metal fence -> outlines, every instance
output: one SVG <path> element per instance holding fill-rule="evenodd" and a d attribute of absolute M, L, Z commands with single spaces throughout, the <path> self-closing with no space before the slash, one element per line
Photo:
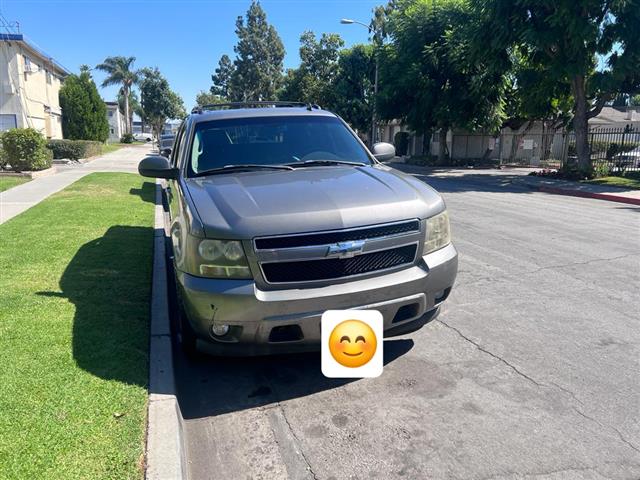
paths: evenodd
<path fill-rule="evenodd" d="M 591 128 L 588 137 L 591 156 L 593 166 L 603 174 L 609 173 L 618 174 L 628 171 L 640 171 L 640 129 L 626 128 L 622 129 L 604 128 Z M 576 151 L 575 134 L 572 132 L 567 135 L 567 149 L 566 162 L 576 162 Z"/>
<path fill-rule="evenodd" d="M 559 168 L 567 163 L 576 162 L 575 133 L 555 130 L 547 131 L 539 130 L 519 133 L 503 132 L 496 136 L 480 133 L 455 133 L 452 138 L 450 155 L 452 160 L 459 161 L 471 160 L 508 166 L 520 166 L 540 168 Z M 591 128 L 588 137 L 593 165 L 603 173 L 619 173 L 632 170 L 640 170 L 640 130 L 629 128 Z"/>

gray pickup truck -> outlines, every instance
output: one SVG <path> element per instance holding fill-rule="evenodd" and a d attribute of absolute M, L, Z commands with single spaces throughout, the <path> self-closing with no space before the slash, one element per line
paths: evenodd
<path fill-rule="evenodd" d="M 373 145 L 371 153 L 342 119 L 318 106 L 281 102 L 247 104 L 219 104 L 194 109 L 179 128 L 170 157 L 148 156 L 138 166 L 141 175 L 166 179 L 165 193 L 169 211 L 171 244 L 178 302 L 180 341 L 185 352 L 207 351 L 219 355 L 254 355 L 319 349 L 321 315 L 327 309 L 374 309 L 383 313 L 385 337 L 412 332 L 437 316 L 441 303 L 448 297 L 457 275 L 457 253 L 451 241 L 448 215 L 442 197 L 425 183 L 380 163 L 395 156 L 394 146 L 383 142 Z"/>

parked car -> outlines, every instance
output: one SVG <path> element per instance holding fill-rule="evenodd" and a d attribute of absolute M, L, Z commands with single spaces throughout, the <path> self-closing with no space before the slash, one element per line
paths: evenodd
<path fill-rule="evenodd" d="M 215 354 L 251 355 L 319 349 L 321 312 L 330 309 L 375 309 L 383 313 L 385 337 L 402 334 L 418 329 L 438 315 L 440 306 L 451 292 L 457 272 L 457 253 L 451 241 L 448 214 L 441 195 L 418 179 L 395 170 L 380 162 L 394 158 L 395 148 L 387 143 L 376 143 L 370 152 L 343 120 L 331 112 L 303 104 L 273 103 L 271 108 L 248 108 L 255 105 L 224 104 L 224 109 L 196 110 L 180 125 L 171 157 L 149 156 L 138 165 L 141 175 L 167 179 L 165 192 L 169 211 L 171 255 L 176 278 L 180 338 L 183 348 L 190 353 L 203 349 Z"/>
<path fill-rule="evenodd" d="M 175 139 L 175 135 L 171 134 L 161 134 L 159 142 L 159 151 L 162 155 L 167 157 L 171 155 L 171 151 L 173 147 Z"/>
<path fill-rule="evenodd" d="M 146 142 L 150 142 L 154 139 L 151 133 L 134 133 L 133 135 L 135 140 L 137 141 Z"/>
<path fill-rule="evenodd" d="M 633 150 L 619 154 L 614 157 L 614 164 L 617 169 L 621 169 L 636 168 L 640 167 L 640 147 Z"/>

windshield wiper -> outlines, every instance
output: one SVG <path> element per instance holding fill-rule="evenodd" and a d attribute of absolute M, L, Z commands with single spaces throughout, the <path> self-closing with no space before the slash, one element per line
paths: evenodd
<path fill-rule="evenodd" d="M 238 165 L 226 165 L 221 167 L 200 171 L 193 175 L 197 177 L 201 176 L 214 175 L 216 174 L 227 173 L 234 171 L 244 171 L 269 169 L 270 170 L 293 170 L 292 166 L 282 165 L 271 165 L 249 164 L 242 164 Z"/>
<path fill-rule="evenodd" d="M 367 164 L 360 162 L 356 162 L 337 160 L 306 160 L 308 161 L 294 162 L 286 164 L 287 166 L 296 167 L 296 166 L 300 167 L 320 165 L 343 165 L 362 166 L 366 166 Z"/>

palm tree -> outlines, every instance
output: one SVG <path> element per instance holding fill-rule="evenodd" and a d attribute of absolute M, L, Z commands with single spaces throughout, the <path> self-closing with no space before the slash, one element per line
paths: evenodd
<path fill-rule="evenodd" d="M 97 65 L 96 68 L 107 73 L 107 77 L 102 83 L 102 87 L 114 85 L 121 85 L 122 91 L 124 98 L 124 114 L 126 121 L 126 133 L 131 133 L 129 94 L 133 85 L 137 83 L 139 79 L 139 73 L 131 68 L 135 61 L 135 57 L 130 57 L 116 56 L 106 58 L 103 63 Z"/>

